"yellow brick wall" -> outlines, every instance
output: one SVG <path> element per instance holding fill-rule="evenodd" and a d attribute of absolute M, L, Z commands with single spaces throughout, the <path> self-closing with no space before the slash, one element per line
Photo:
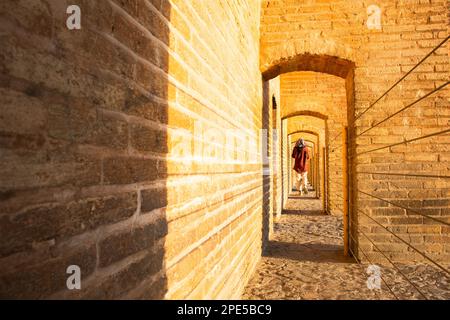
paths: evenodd
<path fill-rule="evenodd" d="M 280 78 L 277 77 L 269 81 L 269 95 L 268 97 L 270 101 L 269 110 L 271 118 L 271 126 L 272 130 L 270 134 L 271 142 L 270 162 L 271 168 L 271 190 L 270 195 L 272 204 L 271 209 L 272 209 L 271 218 L 271 225 L 269 230 L 271 234 L 273 230 L 273 222 L 280 217 L 282 210 L 282 188 L 281 141 L 281 109 Z"/>
<path fill-rule="evenodd" d="M 270 130 L 267 141 L 261 141 L 260 129 L 280 129 L 280 166 L 287 173 L 290 144 L 287 138 L 289 127 L 305 125 L 281 119 L 282 101 L 275 114 L 271 108 L 271 96 L 281 97 L 279 80 L 263 83 L 278 72 L 300 69 L 325 72 L 345 79 L 349 125 L 353 136 L 388 114 L 448 80 L 449 68 L 448 46 L 441 49 L 384 100 L 354 124 L 351 119 L 363 109 L 448 35 L 448 2 L 444 0 L 379 0 L 382 11 L 382 30 L 368 30 L 365 25 L 368 1 L 352 1 L 232 0 L 209 1 L 153 0 L 58 1 L 34 2 L 23 0 L 0 2 L 1 17 L 0 76 L 0 164 L 0 298 L 139 298 L 143 299 L 202 298 L 239 298 L 269 238 L 273 219 L 287 199 L 288 176 L 263 176 L 264 166 L 274 173 L 275 158 L 264 164 L 262 151 L 266 146 L 270 157 L 274 155 Z M 357 210 L 362 208 L 439 261 L 449 261 L 449 228 L 421 218 L 408 217 L 405 212 L 355 193 L 357 188 L 436 216 L 449 217 L 449 180 L 379 175 L 386 171 L 447 175 L 450 162 L 448 134 L 412 144 L 390 148 L 382 152 L 358 156 L 352 167 L 354 206 L 351 226 L 359 225 L 397 260 L 413 260 L 421 258 L 381 234 L 374 224 L 364 220 Z M 352 142 L 356 152 L 449 128 L 448 87 L 395 118 Z M 66 290 L 67 266 L 79 265 L 82 272 L 82 291 Z M 81 30 L 66 29 L 67 5 L 78 4 L 82 12 Z M 303 53 L 327 55 L 323 58 L 296 59 Z M 372 245 L 354 233 L 361 246 L 373 251 Z M 281 187 L 285 198 L 274 199 Z M 230 132 L 232 144 L 223 143 Z"/>
<path fill-rule="evenodd" d="M 262 87 L 256 58 L 259 54 L 258 41 L 259 10 L 257 1 L 244 2 L 240 1 L 175 1 L 172 6 L 173 17 L 179 15 L 185 18 L 179 28 L 185 31 L 183 37 L 175 38 L 171 46 L 181 59 L 183 67 L 188 68 L 186 82 L 174 85 L 175 100 L 169 106 L 168 126 L 175 131 L 173 142 L 169 139 L 169 168 L 168 193 L 174 195 L 174 199 L 168 203 L 167 211 L 169 232 L 165 242 L 168 285 L 167 298 L 238 298 L 261 253 L 261 233 L 262 213 L 270 204 L 262 204 L 263 188 L 261 173 L 261 156 L 257 155 L 256 162 L 251 152 L 260 152 L 259 129 L 269 127 L 269 123 L 262 123 Z M 250 145 L 258 147 L 249 151 L 243 138 L 237 137 L 231 150 L 227 150 L 222 138 L 225 131 L 238 136 L 241 129 L 249 130 Z M 177 153 L 179 144 L 194 146 L 193 155 Z M 179 117 L 188 118 L 194 127 L 183 127 Z M 235 159 L 226 159 L 226 151 L 236 152 Z"/>
<path fill-rule="evenodd" d="M 270 129 L 272 119 L 262 122 L 262 84 L 259 66 L 260 1 L 178 1 L 158 0 L 58 1 L 45 2 L 4 1 L 0 4 L 2 29 L 0 55 L 1 118 L 0 223 L 1 227 L 0 296 L 20 298 L 238 298 L 261 255 L 263 213 L 272 214 L 261 200 L 271 181 L 263 188 L 260 128 Z M 82 273 L 82 290 L 74 292 L 66 289 L 66 267 L 71 264 L 80 265 Z M 68 4 L 80 5 L 82 29 L 69 31 L 66 26 Z M 226 132 L 231 132 L 236 148 L 223 144 Z M 248 136 L 239 136 L 244 129 L 248 131 Z"/>
<path fill-rule="evenodd" d="M 291 192 L 290 185 L 289 174 L 285 174 L 291 171 L 292 167 L 290 164 L 290 160 L 291 156 L 290 151 L 290 145 L 288 133 L 288 120 L 284 118 L 281 122 L 281 153 L 282 177 L 282 206 L 284 207 L 288 199 L 289 193 Z"/>

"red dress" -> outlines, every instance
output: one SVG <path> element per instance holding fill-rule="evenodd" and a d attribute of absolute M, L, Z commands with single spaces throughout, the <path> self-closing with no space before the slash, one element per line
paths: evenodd
<path fill-rule="evenodd" d="M 309 169 L 309 162 L 307 161 L 310 157 L 308 148 L 306 146 L 302 148 L 295 146 L 292 153 L 292 158 L 294 158 L 295 159 L 294 170 L 298 172 L 299 173 L 303 173 L 308 171 Z"/>

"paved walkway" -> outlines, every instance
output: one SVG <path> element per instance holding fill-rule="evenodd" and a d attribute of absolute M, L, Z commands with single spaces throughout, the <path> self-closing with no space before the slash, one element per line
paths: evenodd
<path fill-rule="evenodd" d="M 247 287 L 243 296 L 244 299 L 383 299 L 392 299 L 388 292 L 384 290 L 380 292 L 368 289 L 366 284 L 367 276 L 362 268 L 352 259 L 343 257 L 342 232 L 342 219 L 322 213 L 320 200 L 314 199 L 311 193 L 307 196 L 290 198 L 279 222 L 275 224 L 274 236 L 261 260 L 257 270 Z"/>

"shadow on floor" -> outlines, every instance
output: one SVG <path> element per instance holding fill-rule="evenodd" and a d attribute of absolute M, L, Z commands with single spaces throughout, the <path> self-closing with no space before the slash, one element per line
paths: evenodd
<path fill-rule="evenodd" d="M 267 257 L 294 260 L 300 262 L 304 262 L 306 261 L 318 263 L 356 263 L 352 257 L 344 257 L 343 252 L 343 246 L 339 245 L 318 243 L 294 243 L 274 241 L 270 241 L 268 245 L 267 250 L 264 256 Z"/>
<path fill-rule="evenodd" d="M 326 216 L 326 214 L 321 210 L 300 210 L 286 209 L 281 213 L 284 215 L 293 215 L 312 216 Z"/>
<path fill-rule="evenodd" d="M 315 196 L 307 196 L 293 195 L 289 195 L 288 199 L 297 200 L 297 199 L 312 200 L 318 200 L 319 198 Z"/>

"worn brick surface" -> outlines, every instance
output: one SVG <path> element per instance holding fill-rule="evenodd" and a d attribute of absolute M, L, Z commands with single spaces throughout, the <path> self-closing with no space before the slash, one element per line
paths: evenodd
<path fill-rule="evenodd" d="M 299 136 L 287 135 L 300 130 L 316 133 L 315 150 L 328 146 L 328 210 L 339 215 L 339 184 L 342 175 L 340 151 L 330 152 L 335 143 L 329 140 L 347 123 L 351 132 L 352 224 L 372 237 L 395 259 L 408 262 L 423 259 L 409 250 L 391 244 L 391 236 L 357 210 L 363 210 L 439 261 L 449 261 L 449 228 L 382 201 L 359 194 L 357 188 L 400 205 L 448 220 L 449 179 L 393 176 L 386 172 L 448 175 L 450 159 L 448 134 L 355 156 L 364 151 L 443 130 L 449 126 L 448 87 L 356 139 L 354 135 L 449 80 L 448 45 L 442 48 L 364 116 L 354 122 L 355 117 L 448 35 L 448 3 L 444 0 L 379 1 L 382 12 L 382 30 L 368 30 L 365 25 L 369 1 L 325 1 L 257 0 L 183 1 L 179 0 L 31 1 L 22 0 L 0 2 L 0 232 L 0 296 L 8 298 L 93 298 L 99 299 L 148 298 L 239 298 L 271 237 L 273 226 L 287 203 L 292 143 Z M 68 291 L 65 287 L 66 269 L 71 263 L 82 266 L 82 291 Z M 79 4 L 82 14 L 82 30 L 66 29 L 67 5 Z M 352 228 L 360 247 L 373 254 L 375 249 Z M 318 167 L 325 162 L 322 153 Z"/>
<path fill-rule="evenodd" d="M 0 123 L 1 160 L 0 185 L 1 265 L 10 266 L 0 272 L 2 279 L 1 297 L 112 298 L 131 297 L 140 298 L 239 297 L 259 258 L 261 245 L 261 214 L 272 217 L 276 209 L 274 200 L 260 201 L 273 193 L 273 179 L 262 180 L 261 148 L 258 129 L 277 127 L 270 115 L 262 120 L 262 89 L 259 61 L 260 2 L 256 1 L 99 1 L 78 1 L 82 14 L 82 30 L 69 31 L 66 27 L 68 1 L 3 1 L 0 6 L 1 14 L 0 87 L 2 97 Z M 95 243 L 88 265 L 82 264 L 83 289 L 77 293 L 65 290 L 66 255 L 55 248 Z M 235 134 L 234 148 L 225 146 L 217 132 L 249 130 L 249 146 L 256 146 L 254 158 L 246 148 L 245 138 Z M 273 84 L 266 95 L 276 94 L 279 102 L 279 86 Z M 26 280 L 35 275 L 35 279 L 27 286 Z M 52 275 L 43 276 L 46 267 Z M 214 274 L 214 281 L 206 281 Z"/>

